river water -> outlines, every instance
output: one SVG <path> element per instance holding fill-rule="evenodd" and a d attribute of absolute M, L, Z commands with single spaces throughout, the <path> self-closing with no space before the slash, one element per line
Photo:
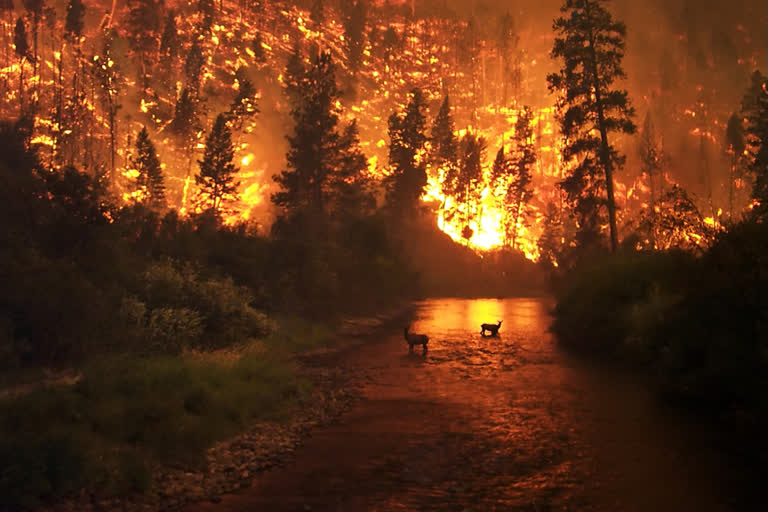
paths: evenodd
<path fill-rule="evenodd" d="M 430 335 L 428 355 L 424 356 L 418 348 L 410 355 L 400 327 L 346 355 L 337 362 L 364 378 L 365 398 L 335 424 L 318 430 L 297 452 L 294 460 L 285 466 L 257 476 L 252 486 L 215 504 L 198 504 L 192 510 L 231 511 L 461 511 L 708 511 L 741 510 L 733 476 L 712 445 L 706 431 L 690 419 L 661 408 L 640 378 L 584 361 L 561 352 L 548 332 L 550 301 L 543 299 L 520 298 L 497 300 L 432 299 L 416 304 L 411 331 Z M 498 337 L 481 337 L 480 324 L 504 320 Z"/>

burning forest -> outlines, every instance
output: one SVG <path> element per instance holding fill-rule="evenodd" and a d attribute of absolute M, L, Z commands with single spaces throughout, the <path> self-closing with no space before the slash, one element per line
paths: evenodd
<path fill-rule="evenodd" d="M 346 502 L 325 484 L 371 469 L 385 482 L 391 473 L 436 475 L 429 494 L 405 484 L 402 496 L 365 495 L 348 510 L 435 509 L 435 500 L 482 510 L 562 509 L 615 510 L 612 492 L 646 510 L 693 507 L 696 497 L 632 493 L 620 485 L 604 494 L 589 488 L 585 468 L 609 464 L 597 484 L 615 485 L 609 474 L 637 473 L 589 437 L 571 424 L 601 429 L 605 418 L 626 415 L 617 404 L 639 404 L 645 433 L 686 427 L 646 407 L 647 397 L 560 352 L 561 345 L 582 356 L 616 360 L 647 373 L 663 398 L 735 429 L 757 447 L 727 446 L 757 456 L 744 462 L 747 475 L 768 456 L 758 434 L 768 421 L 766 302 L 768 235 L 768 13 L 762 0 L 660 0 L 0 0 L 0 283 L 0 510 L 101 510 L 125 500 L 139 509 L 166 509 L 232 492 L 291 455 L 311 429 L 328 427 L 328 445 L 305 449 L 295 468 L 258 481 L 273 510 L 286 510 L 284 481 L 317 486 L 318 506 Z M 312 470 L 337 439 L 330 425 L 361 401 L 362 389 L 381 399 L 362 406 L 349 457 L 339 461 L 340 477 Z M 699 462 L 681 444 L 679 460 L 653 449 L 669 442 L 644 435 L 643 442 L 622 445 L 627 460 L 686 473 Z M 364 433 L 408 433 L 439 426 L 402 444 L 381 435 L 371 444 Z M 333 351 L 368 338 L 388 341 L 341 353 Z M 385 385 L 355 381 L 358 365 Z M 440 437 L 455 427 L 469 434 L 460 443 Z M 389 401 L 414 405 L 406 414 L 383 408 Z M 486 461 L 503 476 L 489 483 Z"/>
<path fill-rule="evenodd" d="M 388 175 L 392 175 L 390 116 L 406 109 L 412 90 L 421 91 L 424 141 L 414 154 L 428 179 L 420 198 L 443 232 L 477 251 L 507 248 L 538 261 L 542 242 L 548 255 L 574 243 L 577 226 L 560 185 L 580 156 L 563 157 L 564 141 L 557 118 L 565 90 L 548 90 L 546 76 L 559 65 L 550 55 L 555 35 L 531 8 L 496 8 L 489 14 L 480 7 L 357 1 L 325 2 L 158 2 L 141 0 L 130 2 L 25 3 L 23 9 L 4 8 L 3 34 L 8 46 L 2 56 L 0 107 L 6 119 L 30 119 L 31 145 L 37 147 L 44 163 L 54 171 L 71 165 L 101 181 L 115 198 L 127 205 L 152 200 L 142 158 L 156 155 L 164 188 L 162 204 L 184 215 L 199 214 L 211 205 L 197 176 L 207 139 L 219 114 L 225 115 L 232 140 L 236 187 L 220 213 L 225 224 L 251 223 L 268 229 L 276 215 L 269 198 L 278 190 L 272 178 L 284 168 L 292 126 L 291 74 L 311 66 L 315 54 L 328 53 L 333 62 L 339 93 L 333 108 L 342 123 L 354 122 L 367 165 L 359 177 L 377 191 L 380 206 Z M 637 9 L 637 15 L 659 22 L 630 41 L 627 67 L 631 68 L 624 83 L 640 129 L 637 136 L 618 135 L 615 145 L 628 159 L 614 176 L 618 225 L 622 238 L 640 232 L 638 243 L 655 247 L 704 246 L 721 224 L 740 217 L 749 206 L 750 186 L 744 171 L 742 142 L 732 140 L 744 122 L 738 103 L 751 73 L 765 58 L 764 34 L 738 20 L 724 21 L 704 37 L 685 14 L 693 8 L 683 1 L 677 16 L 672 8 L 650 5 Z M 680 206 L 677 196 L 693 210 Z"/>

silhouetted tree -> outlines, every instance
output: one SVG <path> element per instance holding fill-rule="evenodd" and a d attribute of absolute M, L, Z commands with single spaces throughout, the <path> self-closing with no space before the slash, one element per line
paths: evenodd
<path fill-rule="evenodd" d="M 753 216 L 764 221 L 768 219 L 768 83 L 765 76 L 756 70 L 751 78 L 751 84 L 743 100 L 742 108 L 746 118 L 746 130 L 747 168 L 754 178 L 752 194 L 754 204 Z"/>
<path fill-rule="evenodd" d="M 340 110 L 337 105 L 339 94 L 335 78 L 335 67 L 329 53 L 325 52 L 316 57 L 312 65 L 303 75 L 287 85 L 295 103 L 291 113 L 294 124 L 293 134 L 288 137 L 290 146 L 287 156 L 288 168 L 273 178 L 280 186 L 280 191 L 272 195 L 272 200 L 280 209 L 282 218 L 296 218 L 300 216 L 312 220 L 311 229 L 320 229 L 329 210 L 328 187 L 335 172 L 342 140 L 338 131 Z"/>
<path fill-rule="evenodd" d="M 509 219 L 508 231 L 512 249 L 515 250 L 520 227 L 526 216 L 526 207 L 532 196 L 531 184 L 532 180 L 532 169 L 536 162 L 536 154 L 533 139 L 533 130 L 532 126 L 533 114 L 532 110 L 526 106 L 520 112 L 515 127 L 514 141 L 515 145 L 510 168 L 512 172 L 505 196 L 505 205 L 506 215 Z"/>
<path fill-rule="evenodd" d="M 445 216 L 445 208 L 448 197 L 452 194 L 453 187 L 452 180 L 457 171 L 458 141 L 455 132 L 455 126 L 451 110 L 449 97 L 445 96 L 440 109 L 432 127 L 430 139 L 431 145 L 430 162 L 436 167 L 443 197 L 443 201 L 439 208 Z"/>
<path fill-rule="evenodd" d="M 166 16 L 160 41 L 159 56 L 161 78 L 167 85 L 171 85 L 173 81 L 174 71 L 177 67 L 177 63 L 180 53 L 180 48 L 181 44 L 176 21 L 176 14 L 174 10 L 169 10 Z"/>
<path fill-rule="evenodd" d="M 259 111 L 256 101 L 256 96 L 257 92 L 252 82 L 247 77 L 241 76 L 238 80 L 238 92 L 231 105 L 229 113 L 233 127 L 238 130 L 242 129 L 244 121 L 255 116 Z"/>
<path fill-rule="evenodd" d="M 733 220 L 735 180 L 741 175 L 741 164 L 743 160 L 746 146 L 744 129 L 742 117 L 735 112 L 728 119 L 726 130 L 726 152 L 730 155 L 729 176 L 729 220 Z"/>
<path fill-rule="evenodd" d="M 78 39 L 83 35 L 85 7 L 82 0 L 69 0 L 66 11 L 65 32 L 70 40 Z"/>
<path fill-rule="evenodd" d="M 623 165 L 625 158 L 610 144 L 609 135 L 613 132 L 631 134 L 636 130 L 632 118 L 635 110 L 630 106 L 627 92 L 613 88 L 614 80 L 626 77 L 621 65 L 624 53 L 626 26 L 621 22 L 615 21 L 605 6 L 606 0 L 566 0 L 560 11 L 565 15 L 556 19 L 553 26 L 557 34 L 551 56 L 563 60 L 564 66 L 559 72 L 548 76 L 550 90 L 557 93 L 564 91 L 564 107 L 559 118 L 562 133 L 566 140 L 563 155 L 565 161 L 579 160 L 561 185 L 574 205 L 579 222 L 579 241 L 582 246 L 596 243 L 599 238 L 600 227 L 603 222 L 602 208 L 607 208 L 611 248 L 615 251 L 619 245 L 614 194 L 613 172 Z"/>
<path fill-rule="evenodd" d="M 284 81 L 284 89 L 292 108 L 296 108 L 300 104 L 302 99 L 301 95 L 301 91 L 304 84 L 306 72 L 301 48 L 298 44 L 294 44 L 292 51 L 287 62 Z"/>
<path fill-rule="evenodd" d="M 111 180 L 115 178 L 117 147 L 117 112 L 120 106 L 118 99 L 120 88 L 120 74 L 113 53 L 113 46 L 118 35 L 114 29 L 110 29 L 105 32 L 100 55 L 94 57 L 93 64 L 93 70 L 102 92 L 101 98 L 107 119 L 109 132 L 110 162 Z"/>
<path fill-rule="evenodd" d="M 261 32 L 257 32 L 254 37 L 251 44 L 251 49 L 254 55 L 253 57 L 256 63 L 262 64 L 266 62 L 267 58 L 263 44 L 263 37 Z"/>
<path fill-rule="evenodd" d="M 204 58 L 202 48 L 199 41 L 195 40 L 190 49 L 185 62 L 184 71 L 186 79 L 186 88 L 197 95 L 201 86 L 202 70 L 204 62 Z"/>
<path fill-rule="evenodd" d="M 480 212 L 479 208 L 481 199 L 480 194 L 483 188 L 483 164 L 487 147 L 485 139 L 472 133 L 466 133 L 460 144 L 460 153 L 458 173 L 451 181 L 453 185 L 453 194 L 461 214 L 462 236 L 469 242 L 475 232 L 471 227 L 472 222 L 479 221 Z"/>
<path fill-rule="evenodd" d="M 423 151 L 428 138 L 425 133 L 426 121 L 425 111 L 426 107 L 423 93 L 418 89 L 414 89 L 411 93 L 409 102 L 403 115 L 395 111 L 388 120 L 390 141 L 389 152 L 389 162 L 393 173 L 386 178 L 387 194 L 387 202 L 389 209 L 402 219 L 410 218 L 418 211 L 419 201 L 427 182 L 426 167 L 426 156 Z"/>
<path fill-rule="evenodd" d="M 165 186 L 162 168 L 153 143 L 150 139 L 146 127 L 142 127 L 142 130 L 138 134 L 135 146 L 135 153 L 131 160 L 131 165 L 138 173 L 136 180 L 136 189 L 141 192 L 140 200 L 153 208 L 163 208 L 165 205 Z"/>
<path fill-rule="evenodd" d="M 350 69 L 354 72 L 358 70 L 361 63 L 365 43 L 364 39 L 368 5 L 366 0 L 341 0 L 341 6 L 345 37 L 344 42 Z"/>
<path fill-rule="evenodd" d="M 33 66 L 33 77 L 38 77 L 38 65 L 39 57 L 38 44 L 40 23 L 43 17 L 43 12 L 45 4 L 44 0 L 23 0 L 24 7 L 31 16 L 32 18 L 32 56 L 30 60 Z M 38 100 L 37 96 L 39 93 L 37 90 L 37 85 L 35 85 L 33 98 L 34 98 L 33 110 L 36 110 L 36 104 Z M 37 84 L 40 81 L 36 81 L 33 83 Z"/>
<path fill-rule="evenodd" d="M 656 227 L 657 221 L 657 216 L 656 212 L 659 193 L 661 189 L 661 184 L 659 180 L 664 157 L 663 150 L 657 140 L 652 120 L 649 112 L 645 118 L 641 132 L 638 147 L 638 151 L 641 163 L 641 171 L 648 180 L 650 191 L 650 198 L 648 211 L 651 224 Z M 650 247 L 655 247 L 655 242 L 653 238 L 654 230 L 651 231 Z"/>
<path fill-rule="evenodd" d="M 174 116 L 169 126 L 170 131 L 176 136 L 179 145 L 183 152 L 186 156 L 188 165 L 187 172 L 187 178 L 191 172 L 191 168 L 193 159 L 193 150 L 197 140 L 197 133 L 202 129 L 198 115 L 198 105 L 196 95 L 189 88 L 184 88 L 175 105 Z"/>
<path fill-rule="evenodd" d="M 128 5 L 129 11 L 127 19 L 127 28 L 130 34 L 129 43 L 135 57 L 139 64 L 139 83 L 144 92 L 148 87 L 148 81 L 151 74 L 151 66 L 157 54 L 158 48 L 158 37 L 163 24 L 162 13 L 162 0 L 130 0 Z"/>
<path fill-rule="evenodd" d="M 20 16 L 17 20 L 14 31 L 14 43 L 16 56 L 19 58 L 19 105 L 20 118 L 24 116 L 24 62 L 30 59 L 30 52 L 25 25 L 23 20 Z"/>
<path fill-rule="evenodd" d="M 206 139 L 203 159 L 199 161 L 200 171 L 195 177 L 195 181 L 200 189 L 200 200 L 198 206 L 204 211 L 211 211 L 218 218 L 227 205 L 238 200 L 238 189 L 240 182 L 234 180 L 239 169 L 233 164 L 234 152 L 230 130 L 227 124 L 227 115 L 219 114 L 210 133 Z"/>
<path fill-rule="evenodd" d="M 202 19 L 201 28 L 203 33 L 207 33 L 211 30 L 216 13 L 216 8 L 214 0 L 199 0 L 197 7 Z"/>

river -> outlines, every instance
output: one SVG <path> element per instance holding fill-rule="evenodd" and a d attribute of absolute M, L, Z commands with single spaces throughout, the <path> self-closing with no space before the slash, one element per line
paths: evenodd
<path fill-rule="evenodd" d="M 708 511 L 740 510 L 738 493 L 731 484 L 736 477 L 727 471 L 706 430 L 687 417 L 661 407 L 641 378 L 585 361 L 561 352 L 548 331 L 550 302 L 545 299 L 516 298 L 512 299 L 432 299 L 416 304 L 411 331 L 430 335 L 428 355 L 424 356 L 418 348 L 410 355 L 400 327 L 344 356 L 337 362 L 363 377 L 365 397 L 336 424 L 317 430 L 286 466 L 258 475 L 249 489 L 223 497 L 220 503 L 200 503 L 189 511 L 417 511 Z M 504 320 L 498 337 L 480 337 L 480 324 Z"/>

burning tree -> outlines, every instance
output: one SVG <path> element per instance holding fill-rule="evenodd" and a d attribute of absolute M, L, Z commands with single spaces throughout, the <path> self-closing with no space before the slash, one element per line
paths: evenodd
<path fill-rule="evenodd" d="M 564 108 L 559 117 L 562 133 L 565 138 L 564 161 L 579 160 L 561 185 L 574 205 L 579 224 L 579 241 L 582 246 L 597 243 L 603 219 L 602 209 L 607 207 L 611 247 L 615 251 L 618 245 L 613 172 L 623 165 L 625 158 L 610 144 L 609 133 L 634 133 L 636 127 L 632 121 L 634 110 L 630 105 L 627 92 L 612 87 L 615 80 L 626 77 L 621 65 L 624 53 L 626 30 L 624 23 L 615 21 L 604 5 L 607 0 L 566 0 L 560 11 L 566 16 L 555 19 L 554 28 L 557 34 L 551 56 L 563 59 L 564 67 L 559 72 L 548 76 L 550 90 L 556 92 L 564 91 Z"/>
<path fill-rule="evenodd" d="M 237 192 L 240 182 L 235 180 L 235 176 L 239 170 L 233 163 L 234 150 L 231 138 L 231 132 L 227 124 L 227 115 L 219 114 L 206 141 L 203 159 L 199 161 L 200 171 L 195 177 L 195 182 L 200 188 L 198 207 L 205 212 L 212 212 L 218 219 L 226 206 L 238 200 Z"/>
<path fill-rule="evenodd" d="M 136 172 L 136 199 L 146 204 L 151 208 L 163 208 L 165 204 L 165 185 L 161 165 L 154 145 L 150 139 L 146 127 L 142 127 L 136 140 L 135 153 L 131 159 L 131 166 Z"/>
<path fill-rule="evenodd" d="M 495 175 L 502 174 L 499 180 L 503 183 L 504 193 L 504 207 L 505 215 L 504 220 L 505 238 L 510 244 L 512 249 L 515 250 L 520 228 L 524 224 L 527 204 L 532 196 L 531 186 L 532 178 L 531 172 L 536 162 L 536 154 L 533 139 L 532 119 L 534 115 L 529 107 L 524 107 L 521 111 L 515 126 L 515 133 L 514 137 L 515 149 L 510 159 L 506 159 L 502 148 L 494 166 Z"/>

